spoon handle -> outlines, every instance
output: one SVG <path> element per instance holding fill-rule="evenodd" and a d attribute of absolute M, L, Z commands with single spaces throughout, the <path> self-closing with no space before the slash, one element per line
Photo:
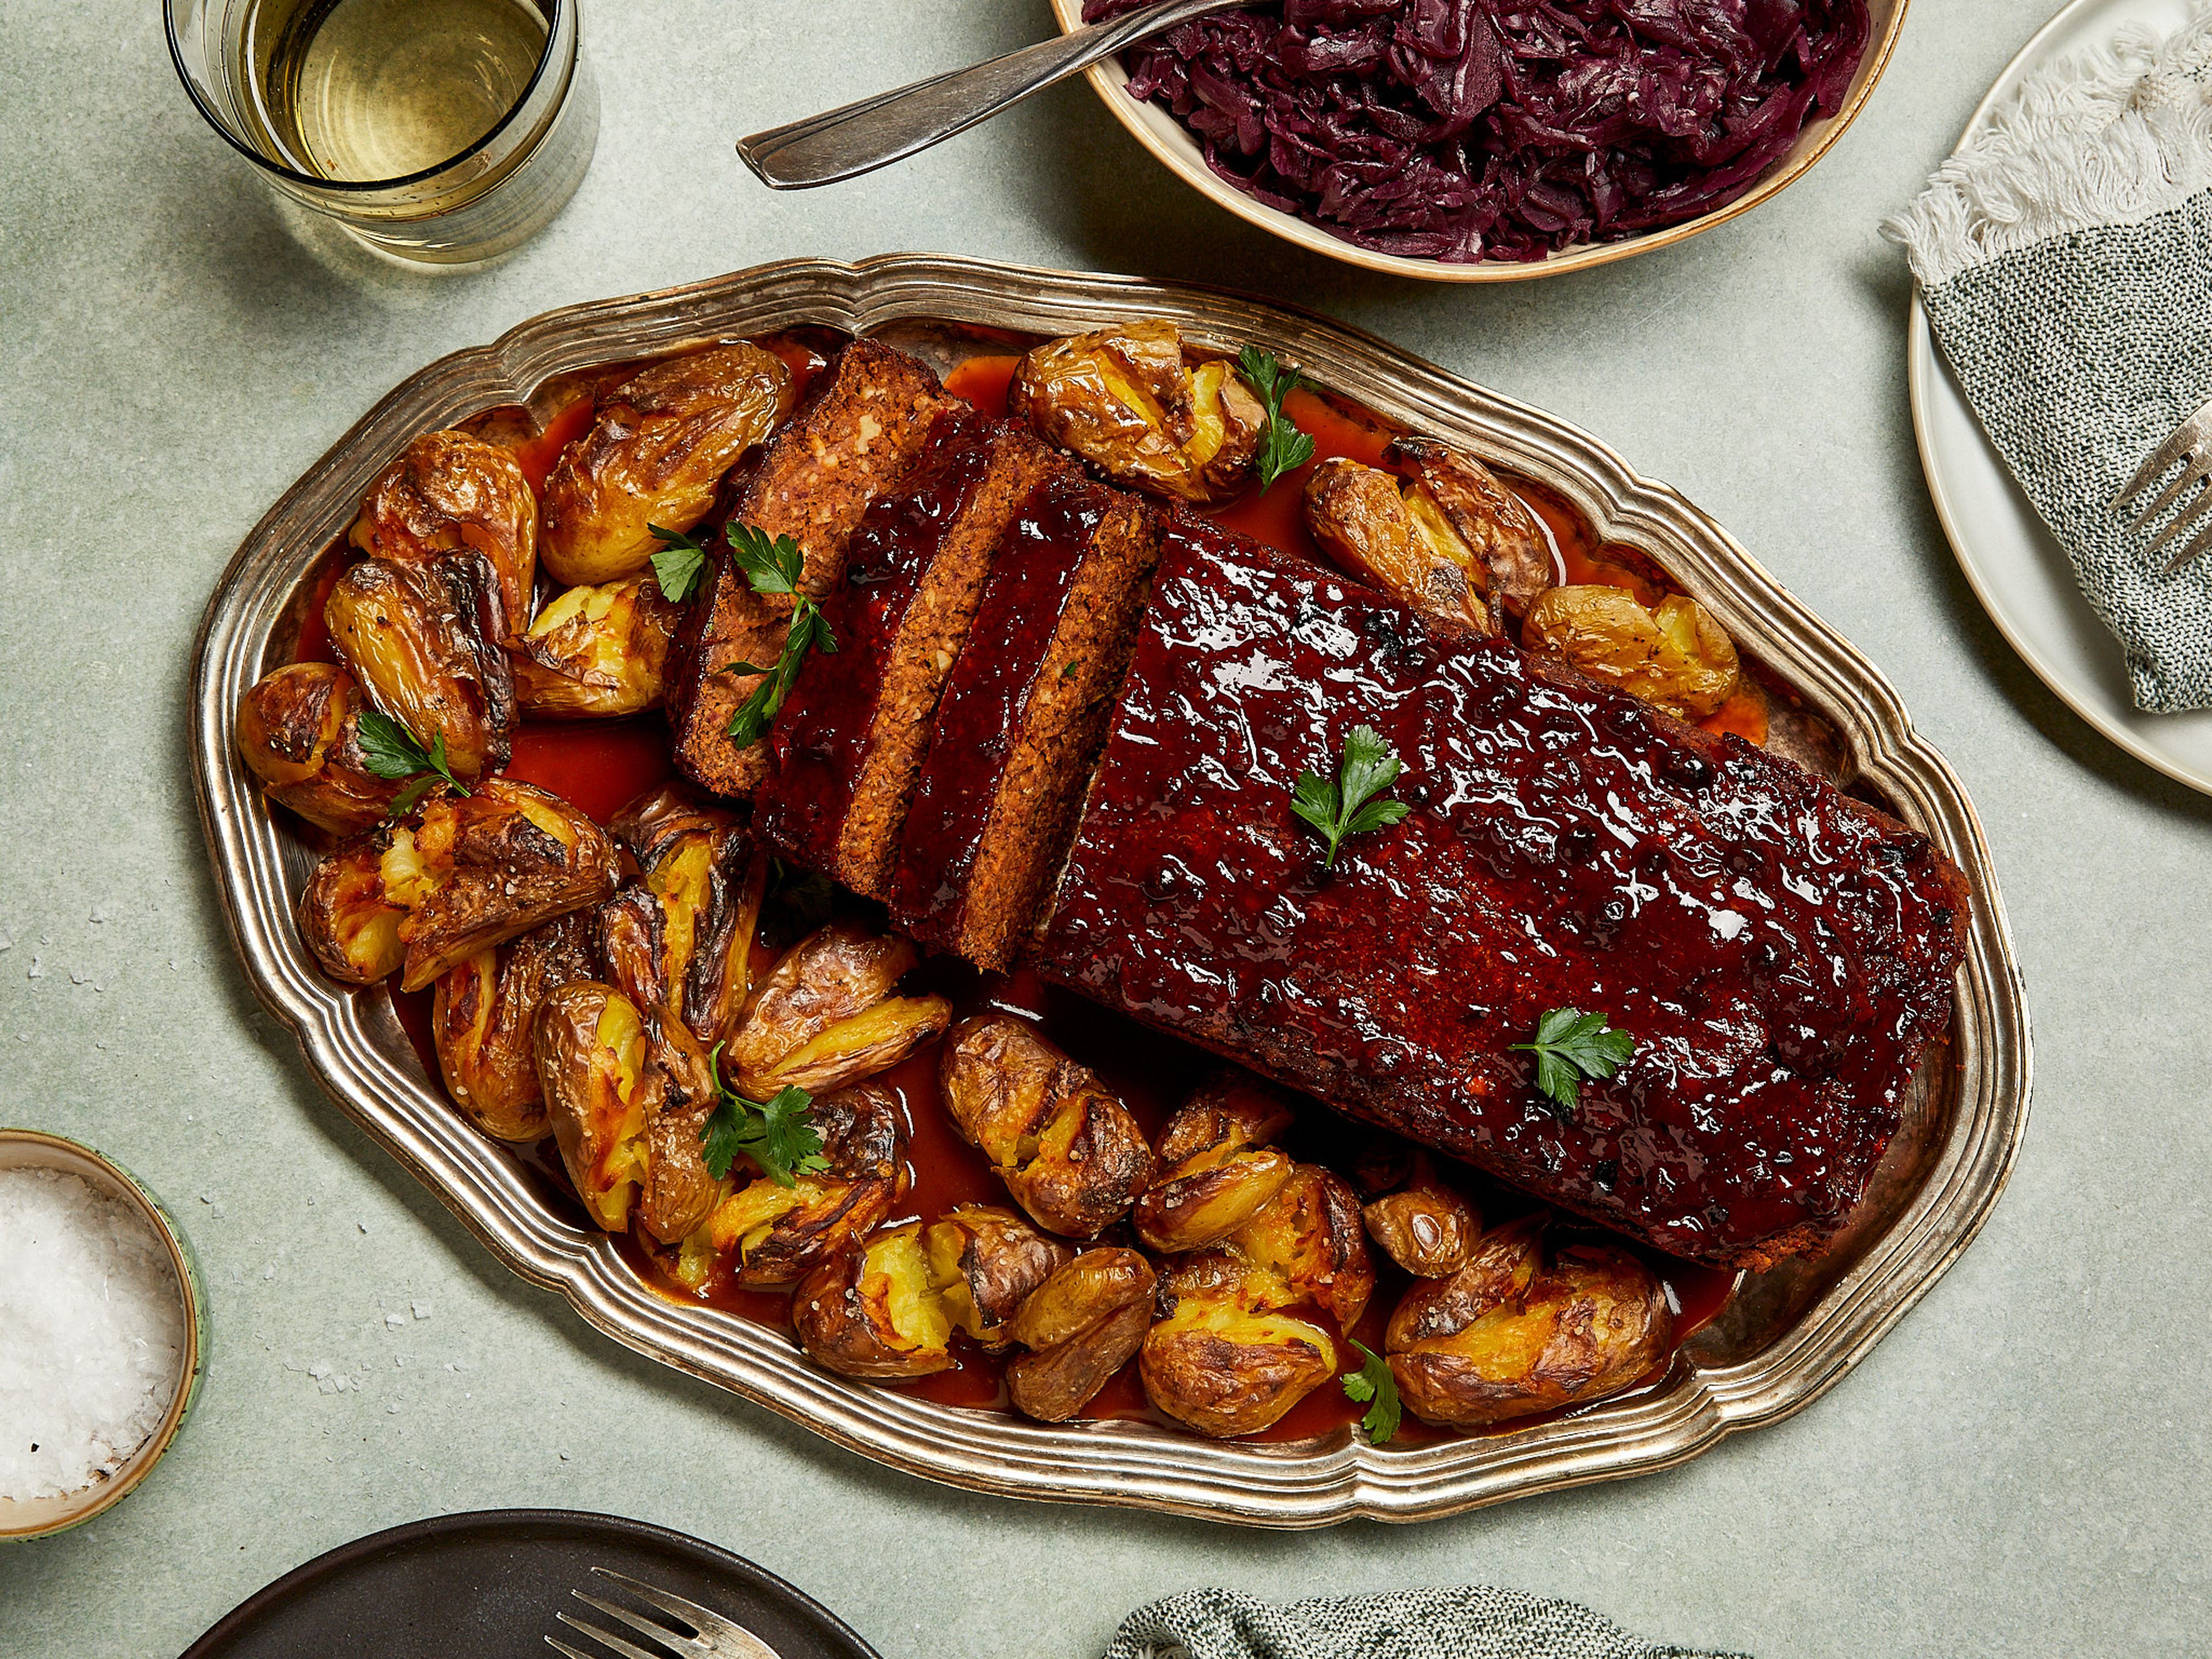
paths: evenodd
<path fill-rule="evenodd" d="M 1133 43 L 1205 14 L 1231 8 L 1248 0 L 1166 0 L 1158 4 L 960 70 L 951 71 L 742 139 L 736 147 L 742 160 L 769 187 L 780 190 L 809 188 L 854 178 L 933 146 L 1036 92 L 1085 69 Z"/>

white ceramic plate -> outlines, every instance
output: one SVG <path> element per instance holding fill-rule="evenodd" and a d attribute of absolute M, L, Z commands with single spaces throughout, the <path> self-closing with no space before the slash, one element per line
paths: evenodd
<path fill-rule="evenodd" d="M 1983 605 L 2012 646 L 2055 693 L 2099 731 L 2142 761 L 2199 791 L 2212 794 L 2212 710 L 2179 715 L 2143 714 L 2132 703 L 2118 642 L 2082 599 L 2065 556 L 1996 453 L 1933 340 L 1926 313 L 1916 291 L 1911 312 L 1908 348 L 1910 397 L 1919 447 L 1933 501 L 1958 560 Z M 2191 0 L 2075 0 L 2032 39 L 2001 76 L 1967 124 L 1969 135 L 1986 125 L 1993 108 L 2013 95 L 2025 77 L 2059 59 L 2109 40 L 2117 29 L 2139 21 L 2172 30 L 2187 20 Z"/>

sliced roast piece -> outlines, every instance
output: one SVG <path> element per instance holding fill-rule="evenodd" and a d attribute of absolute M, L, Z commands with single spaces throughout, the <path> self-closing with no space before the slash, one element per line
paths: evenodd
<path fill-rule="evenodd" d="M 802 588 L 817 598 L 833 590 L 842 576 L 849 539 L 870 500 L 900 482 L 941 410 L 955 405 L 925 363 L 894 349 L 860 339 L 845 347 L 812 387 L 805 407 L 782 428 L 742 482 L 729 520 L 793 538 L 804 555 Z M 781 653 L 792 604 L 787 596 L 760 595 L 718 538 L 718 550 L 679 634 L 667 699 L 678 768 L 697 784 L 726 796 L 748 795 L 767 769 L 762 744 L 740 748 L 729 736 L 731 720 L 760 681 L 758 675 L 732 671 L 739 663 L 773 666 Z"/>
<path fill-rule="evenodd" d="M 963 408 L 943 413 L 902 485 L 871 505 L 848 548 L 844 583 L 823 602 L 838 651 L 809 657 L 769 737 L 775 768 L 755 794 L 757 824 L 778 851 L 869 897 L 887 898 L 891 864 L 943 687 L 976 613 L 996 551 L 1021 505 L 1048 478 L 1073 469 L 1025 430 Z"/>
<path fill-rule="evenodd" d="M 1752 1267 L 1820 1246 L 1862 1197 L 1924 1048 L 1944 1032 L 1967 918 L 1965 878 L 1924 837 L 1735 737 L 1719 738 L 1242 538 L 1182 524 L 1170 528 L 1120 702 L 1036 955 L 1042 975 L 1678 1255 Z M 1335 779 L 1346 732 L 1371 726 L 1405 763 L 1393 793 L 1413 809 L 1402 823 L 1347 837 L 1330 870 L 1322 838 L 1291 811 L 1300 773 Z M 1636 1040 L 1631 1061 L 1610 1080 L 1583 1079 L 1573 1107 L 1539 1092 L 1527 1043 L 1555 1008 L 1598 1012 Z"/>
<path fill-rule="evenodd" d="M 994 970 L 1006 968 L 1024 943 L 1079 800 L 1122 674 L 1159 539 L 1156 512 L 1138 499 L 1065 474 L 1046 483 L 1024 504 L 1002 546 L 966 641 L 951 672 L 901 836 L 889 899 L 893 922 L 919 939 Z"/>

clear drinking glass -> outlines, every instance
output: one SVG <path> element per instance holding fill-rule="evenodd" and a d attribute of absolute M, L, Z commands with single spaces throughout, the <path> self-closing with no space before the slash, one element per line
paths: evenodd
<path fill-rule="evenodd" d="M 164 0 L 169 49 L 185 89 L 210 124 L 280 192 L 334 220 L 369 246 L 408 260 L 456 264 L 489 259 L 519 246 L 550 222 L 580 184 L 596 144 L 598 94 L 580 52 L 578 0 Z M 440 58 L 458 43 L 461 62 Z"/>

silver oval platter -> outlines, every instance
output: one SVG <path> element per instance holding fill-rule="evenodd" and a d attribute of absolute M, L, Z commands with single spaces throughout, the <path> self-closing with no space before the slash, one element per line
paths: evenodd
<path fill-rule="evenodd" d="M 234 939 L 257 994 L 296 1034 L 310 1067 L 333 1099 L 518 1274 L 562 1294 L 592 1325 L 633 1349 L 741 1395 L 854 1451 L 927 1479 L 1012 1497 L 1122 1505 L 1273 1527 L 1435 1518 L 1510 1498 L 1668 1468 L 1808 1406 L 1868 1352 L 1971 1242 L 2000 1194 L 2026 1124 L 2032 1063 L 2027 1015 L 1987 848 L 1966 791 L 1874 666 L 1788 593 L 1715 521 L 1577 428 L 1449 375 L 1352 328 L 1232 293 L 905 254 L 863 262 L 786 261 L 684 288 L 560 309 L 425 368 L 394 389 L 282 497 L 247 537 L 213 593 L 197 644 L 191 693 L 198 800 Z M 374 478 L 413 436 L 504 406 L 525 405 L 560 376 L 729 338 L 811 325 L 880 337 L 950 368 L 980 328 L 1048 337 L 1139 317 L 1168 317 L 1200 349 L 1231 352 L 1249 340 L 1295 361 L 1316 384 L 1391 422 L 1464 446 L 1570 503 L 1602 541 L 1642 551 L 1715 614 L 1826 738 L 1840 781 L 1929 836 L 1967 873 L 1976 899 L 1951 1037 L 1923 1062 L 1905 1118 L 1859 1214 L 1826 1255 L 1741 1280 L 1718 1316 L 1681 1345 L 1666 1371 L 1627 1393 L 1519 1428 L 1407 1447 L 1370 1447 L 1347 1428 L 1299 1443 L 1215 1443 L 1135 1420 L 1042 1425 L 1007 1413 L 951 1407 L 819 1370 L 777 1331 L 712 1308 L 680 1306 L 642 1280 L 607 1236 L 579 1228 L 545 1203 L 531 1173 L 447 1105 L 381 990 L 351 993 L 318 972 L 291 921 L 313 855 L 266 811 L 231 739 L 233 710 L 259 675 L 289 658 L 323 561 Z"/>

